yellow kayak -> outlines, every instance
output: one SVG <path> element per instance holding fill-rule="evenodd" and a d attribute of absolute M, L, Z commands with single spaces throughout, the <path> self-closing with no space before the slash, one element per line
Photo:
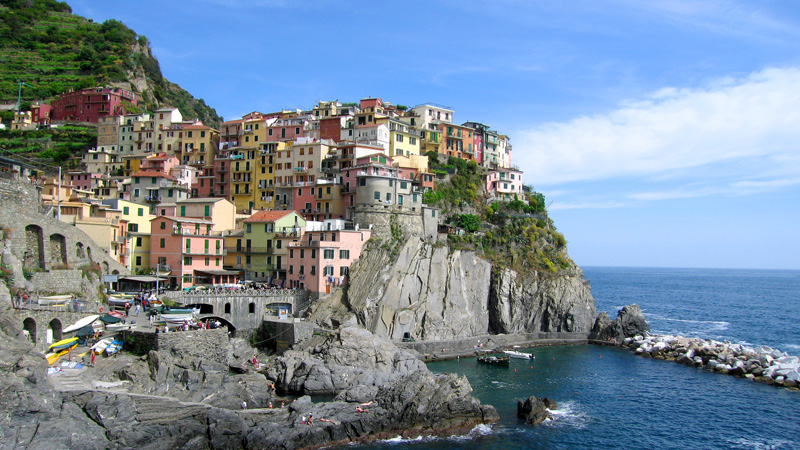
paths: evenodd
<path fill-rule="evenodd" d="M 70 344 L 77 341 L 79 337 L 71 337 L 73 338 L 64 339 L 60 341 L 54 343 L 49 346 L 49 348 L 53 349 L 57 349 L 66 347 L 70 346 Z"/>
<path fill-rule="evenodd" d="M 46 358 L 48 362 L 48 365 L 51 365 L 58 361 L 58 359 L 62 356 L 66 354 L 77 346 L 77 344 L 74 345 L 66 349 L 46 355 Z"/>

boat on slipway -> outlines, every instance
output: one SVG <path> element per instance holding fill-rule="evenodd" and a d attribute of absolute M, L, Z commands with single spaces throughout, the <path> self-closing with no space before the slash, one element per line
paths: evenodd
<path fill-rule="evenodd" d="M 532 354 L 522 352 L 514 350 L 507 350 L 503 352 L 503 353 L 509 357 L 512 358 L 530 360 L 535 359 L 535 356 Z"/>

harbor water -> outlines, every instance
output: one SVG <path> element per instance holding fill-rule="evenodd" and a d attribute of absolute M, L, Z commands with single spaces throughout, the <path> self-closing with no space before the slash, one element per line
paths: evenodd
<path fill-rule="evenodd" d="M 669 362 L 644 358 L 622 348 L 591 346 L 538 347 L 526 350 L 536 355 L 534 361 L 512 360 L 510 368 L 483 365 L 470 358 L 428 364 L 432 371 L 464 374 L 470 379 L 476 398 L 497 408 L 502 420 L 492 427 L 479 426 L 470 435 L 445 438 L 394 439 L 355 448 L 374 449 L 617 449 L 800 449 L 800 392 L 776 387 Z M 621 306 L 637 302 L 642 308 L 654 334 L 673 334 L 774 347 L 797 356 L 800 350 L 800 271 L 612 268 L 584 268 L 586 278 L 590 280 L 598 309 L 607 311 L 613 319 Z M 516 399 L 530 396 L 549 397 L 559 404 L 553 419 L 533 428 L 516 419 Z"/>

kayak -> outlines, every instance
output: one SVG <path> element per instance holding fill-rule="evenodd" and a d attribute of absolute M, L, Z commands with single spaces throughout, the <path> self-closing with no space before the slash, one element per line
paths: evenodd
<path fill-rule="evenodd" d="M 51 365 L 57 361 L 62 356 L 66 354 L 77 346 L 77 344 L 75 344 L 70 347 L 56 352 L 50 353 L 46 355 L 46 358 L 48 362 L 48 365 Z"/>
<path fill-rule="evenodd" d="M 65 348 L 69 347 L 78 340 L 78 337 L 71 337 L 73 338 L 64 339 L 60 341 L 54 343 L 49 346 L 50 349 L 57 350 L 61 350 Z"/>
<path fill-rule="evenodd" d="M 100 317 L 99 315 L 90 315 L 79 320 L 72 325 L 66 328 L 61 332 L 66 333 L 79 330 L 84 327 L 92 323 Z"/>

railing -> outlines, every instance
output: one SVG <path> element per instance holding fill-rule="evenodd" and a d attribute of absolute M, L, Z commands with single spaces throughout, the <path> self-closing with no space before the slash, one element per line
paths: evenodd
<path fill-rule="evenodd" d="M 27 301 L 23 300 L 17 300 L 16 297 L 12 297 L 13 308 L 20 310 L 42 311 L 61 312 L 85 312 L 96 313 L 100 311 L 100 308 L 107 309 L 107 305 L 104 305 L 99 302 L 90 302 L 72 299 L 73 300 L 66 299 L 63 304 L 55 305 L 38 305 L 38 296 L 32 295 Z"/>
<path fill-rule="evenodd" d="M 214 297 L 247 296 L 276 297 L 285 297 L 290 296 L 294 297 L 294 301 L 304 301 L 306 295 L 304 290 L 279 288 L 228 288 L 219 287 L 215 288 L 205 289 L 190 291 L 168 291 L 163 295 L 168 298 L 177 300 L 196 297 Z"/>
<path fill-rule="evenodd" d="M 173 228 L 171 234 L 174 235 L 179 235 L 202 236 L 212 236 L 211 234 L 205 233 L 201 230 L 199 231 L 191 229 L 183 228 Z"/>
<path fill-rule="evenodd" d="M 274 247 L 243 247 L 238 251 L 245 253 L 257 253 L 270 254 L 274 254 Z"/>
<path fill-rule="evenodd" d="M 212 256 L 223 256 L 227 255 L 227 251 L 223 250 L 211 249 L 205 249 L 204 247 L 203 251 L 189 249 L 185 249 L 184 254 L 187 255 Z"/>

